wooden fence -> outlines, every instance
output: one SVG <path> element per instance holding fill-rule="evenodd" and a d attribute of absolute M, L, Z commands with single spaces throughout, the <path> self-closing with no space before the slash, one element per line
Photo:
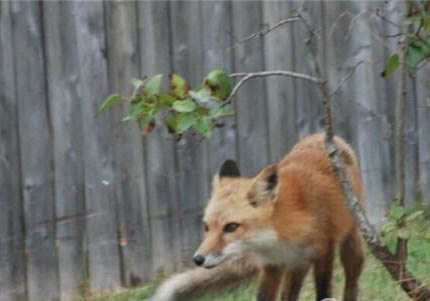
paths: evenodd
<path fill-rule="evenodd" d="M 34 301 L 66 299 L 86 291 L 107 291 L 142 283 L 162 271 L 174 271 L 187 265 L 200 238 L 202 209 L 210 193 L 210 182 L 220 163 L 227 158 L 236 158 L 244 174 L 252 175 L 269 162 L 280 159 L 301 136 L 323 129 L 319 90 L 307 82 L 283 78 L 256 79 L 244 86 L 235 100 L 237 114 L 207 142 L 188 136 L 176 143 L 162 128 L 143 138 L 137 128 L 120 122 L 127 108 L 118 108 L 96 120 L 93 115 L 105 97 L 113 92 L 130 93 L 130 78 L 161 73 L 178 72 L 195 84 L 213 67 L 222 66 L 231 72 L 283 69 L 311 73 L 312 66 L 305 42 L 309 33 L 299 24 L 289 24 L 266 36 L 229 49 L 237 40 L 289 16 L 294 2 L 256 1 L 108 1 L 0 1 L 0 301 Z M 393 195 L 393 110 L 396 90 L 395 77 L 387 80 L 379 76 L 388 57 L 396 47 L 396 39 L 386 39 L 380 36 L 397 33 L 398 29 L 376 16 L 376 9 L 383 6 L 393 23 L 400 17 L 399 4 L 392 1 L 311 1 L 305 6 L 321 38 L 315 46 L 332 89 L 358 61 L 365 61 L 345 83 L 333 99 L 336 132 L 352 144 L 359 154 L 368 197 L 369 215 L 374 222 L 380 222 Z M 426 67 L 409 84 L 406 115 L 406 177 L 408 205 L 419 199 L 430 198 L 430 68 Z"/>

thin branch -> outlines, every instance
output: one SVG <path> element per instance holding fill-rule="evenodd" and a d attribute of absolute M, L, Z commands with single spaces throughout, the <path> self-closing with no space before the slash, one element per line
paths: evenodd
<path fill-rule="evenodd" d="M 339 82 L 337 86 L 333 91 L 329 93 L 329 97 L 331 97 L 337 93 L 338 91 L 346 81 L 350 78 L 357 68 L 359 66 L 366 61 L 362 60 L 358 62 L 349 70 L 349 71 L 340 82 Z"/>
<path fill-rule="evenodd" d="M 242 44 L 248 41 L 256 39 L 259 39 L 276 29 L 286 24 L 299 21 L 300 19 L 296 16 L 291 16 L 291 17 L 284 19 L 280 21 L 276 24 L 275 25 L 264 28 L 259 31 L 253 33 L 246 37 L 239 40 L 236 39 L 236 45 L 233 46 L 228 49 L 230 51 L 238 47 Z"/>
<path fill-rule="evenodd" d="M 271 71 L 266 71 L 250 73 L 236 73 L 230 74 L 230 77 L 243 77 L 234 87 L 228 98 L 227 98 L 225 102 L 226 104 L 230 103 L 233 98 L 244 83 L 252 78 L 258 77 L 279 76 L 284 76 L 298 79 L 305 80 L 315 83 L 319 83 L 319 79 L 315 77 L 311 76 L 307 74 L 284 70 L 275 70 Z"/>
<path fill-rule="evenodd" d="M 406 55 L 409 41 L 409 35 L 406 35 L 404 38 L 400 39 L 398 52 L 399 56 L 399 69 L 398 88 L 395 109 L 395 160 L 396 198 L 401 206 L 404 207 L 405 185 L 405 175 L 404 136 L 404 120 L 405 100 L 407 92 L 407 88 L 406 84 L 407 76 Z M 408 244 L 408 240 L 398 237 L 397 239 L 395 256 L 401 261 L 399 268 L 402 274 L 406 267 Z M 407 21 L 407 15 L 404 15 L 403 26 L 402 31 L 409 34 L 411 27 Z M 407 0 L 405 6 L 408 14 L 412 11 L 412 2 Z M 402 222 L 399 227 L 405 227 L 404 223 Z"/>
<path fill-rule="evenodd" d="M 422 19 L 425 19 L 426 17 L 426 11 L 424 6 L 419 1 L 413 0 L 409 0 L 412 5 L 418 10 Z M 412 14 L 412 11 L 411 12 Z"/>
<path fill-rule="evenodd" d="M 381 20 L 398 28 L 401 29 L 402 27 L 401 25 L 392 21 L 385 17 L 386 16 L 381 15 L 381 10 L 377 9 L 375 14 L 375 12 L 373 12 L 373 16 L 374 15 L 380 18 Z"/>

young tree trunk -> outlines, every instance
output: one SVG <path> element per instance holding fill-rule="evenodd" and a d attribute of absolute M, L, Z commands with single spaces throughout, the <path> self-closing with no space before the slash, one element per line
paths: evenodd
<path fill-rule="evenodd" d="M 400 242 L 396 254 L 392 254 L 388 248 L 381 240 L 377 232 L 371 224 L 363 210 L 359 204 L 358 199 L 354 192 L 350 181 L 347 176 L 342 158 L 340 156 L 336 145 L 333 138 L 334 134 L 332 124 L 330 101 L 330 95 L 325 81 L 322 76 L 321 70 L 315 55 L 314 54 L 313 59 L 316 76 L 321 80 L 317 82 L 322 96 L 322 101 L 324 109 L 324 119 L 326 136 L 325 139 L 326 146 L 332 165 L 335 174 L 339 182 L 346 197 L 347 204 L 360 227 L 364 238 L 372 252 L 383 264 L 394 280 L 396 280 L 411 299 L 419 301 L 430 301 L 430 290 L 426 287 L 411 273 L 407 269 L 405 260 L 399 260 L 399 255 L 406 256 L 406 247 L 404 242 Z M 312 34 L 312 28 L 306 19 L 302 18 L 303 23 L 308 27 Z M 400 93 L 404 100 L 404 88 L 399 88 Z"/>

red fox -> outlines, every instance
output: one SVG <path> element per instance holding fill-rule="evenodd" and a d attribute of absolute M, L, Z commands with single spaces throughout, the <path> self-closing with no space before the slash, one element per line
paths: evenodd
<path fill-rule="evenodd" d="M 259 286 L 256 301 L 296 301 L 308 270 L 313 266 L 317 301 L 331 297 L 331 283 L 335 246 L 340 245 L 340 257 L 345 273 L 344 301 L 357 301 L 358 281 L 364 262 L 364 254 L 360 232 L 347 206 L 340 186 L 332 171 L 331 163 L 325 150 L 324 134 L 314 134 L 303 139 L 294 146 L 290 153 L 281 160 L 262 169 L 254 178 L 242 177 L 235 162 L 231 160 L 225 161 L 213 181 L 213 191 L 204 213 L 205 237 L 192 259 L 200 267 L 172 277 L 161 286 L 150 301 L 166 301 L 187 300 L 191 294 L 226 286 L 231 286 L 240 281 L 259 274 Z M 363 195 L 358 163 L 354 152 L 348 144 L 339 137 L 335 137 L 335 141 L 345 162 L 346 170 L 355 192 L 361 201 Z"/>

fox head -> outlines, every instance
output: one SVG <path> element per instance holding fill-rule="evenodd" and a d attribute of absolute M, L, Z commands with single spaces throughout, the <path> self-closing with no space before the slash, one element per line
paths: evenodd
<path fill-rule="evenodd" d="M 239 170 L 235 162 L 227 159 L 222 165 L 219 172 L 214 177 L 211 197 L 205 210 L 203 220 L 205 232 L 204 239 L 195 254 L 193 259 L 196 264 L 208 268 L 212 268 L 232 257 L 249 253 L 254 253 L 264 242 L 260 238 L 272 232 L 272 218 L 278 191 L 278 185 L 277 164 L 270 165 L 261 170 L 258 175 L 253 178 L 241 177 Z"/>

